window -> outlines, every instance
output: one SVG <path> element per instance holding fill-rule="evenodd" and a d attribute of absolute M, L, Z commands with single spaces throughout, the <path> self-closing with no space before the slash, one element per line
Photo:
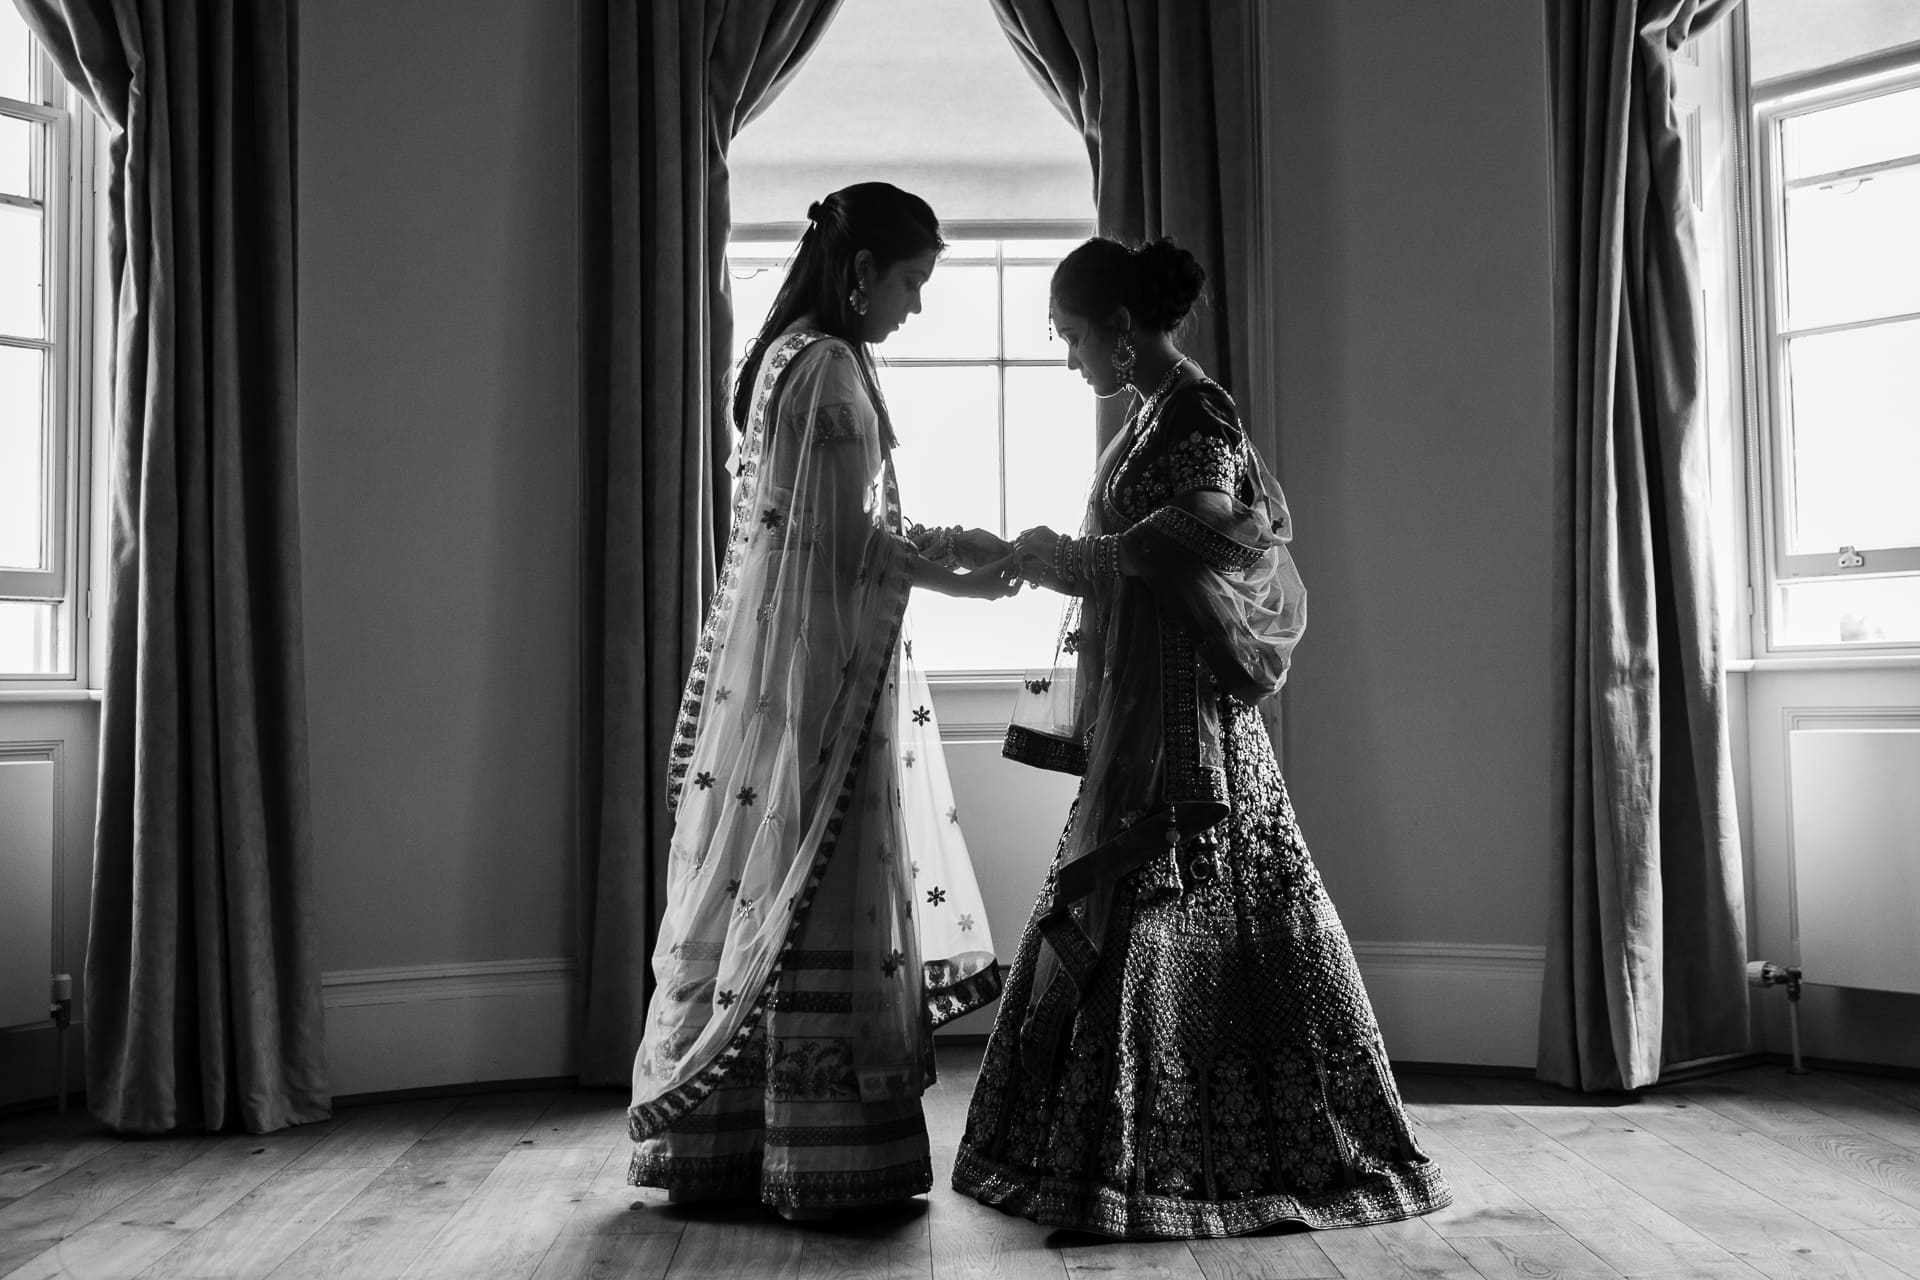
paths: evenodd
<path fill-rule="evenodd" d="M 1065 350 L 1048 323 L 1048 289 L 1054 266 L 1091 229 L 1079 226 L 957 224 L 942 228 L 950 243 L 923 294 L 924 310 L 877 350 L 881 388 L 901 441 L 895 455 L 904 515 L 912 521 L 986 528 L 1006 538 L 1038 524 L 1076 532 L 1095 461 L 1094 398 L 1083 380 L 1064 366 Z M 1063 602 L 1054 594 L 1030 589 L 1009 600 L 972 602 L 916 592 L 909 615 L 918 663 L 928 671 L 1021 671 L 1048 661 Z M 798 228 L 737 228 L 728 256 L 736 318 L 736 365 L 774 299 Z"/>
<path fill-rule="evenodd" d="M 89 400 L 86 361 L 92 312 L 87 270 L 91 257 L 91 162 L 94 154 L 90 117 L 74 103 L 56 68 L 40 49 L 12 5 L 0 6 L 0 680 L 73 680 L 78 670 L 76 602 L 82 604 L 79 475 L 85 456 L 82 410 Z"/>
<path fill-rule="evenodd" d="M 1870 79 L 1827 79 L 1813 89 L 1756 90 L 1754 139 L 1760 217 L 1758 321 L 1763 490 L 1760 502 L 1768 600 L 1766 637 L 1769 650 L 1920 644 L 1920 338 L 1920 130 L 1920 57 L 1902 69 L 1880 66 Z"/>

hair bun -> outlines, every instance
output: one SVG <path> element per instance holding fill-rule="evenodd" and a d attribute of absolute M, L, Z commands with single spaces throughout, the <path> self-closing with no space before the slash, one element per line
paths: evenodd
<path fill-rule="evenodd" d="M 1206 277 L 1205 271 L 1195 256 L 1169 237 L 1163 237 L 1134 250 L 1138 300 L 1141 309 L 1147 312 L 1146 321 L 1156 329 L 1170 330 L 1184 319 L 1201 295 Z"/>
<path fill-rule="evenodd" d="M 821 201 L 814 201 L 809 206 L 807 212 L 807 218 L 810 223 L 817 224 L 821 221 L 825 211 Z"/>

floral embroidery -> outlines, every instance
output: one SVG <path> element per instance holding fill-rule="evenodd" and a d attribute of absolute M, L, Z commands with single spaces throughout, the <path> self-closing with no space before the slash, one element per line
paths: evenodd
<path fill-rule="evenodd" d="M 914 767 L 916 757 L 912 750 L 909 750 L 904 753 L 903 759 L 904 767 L 909 768 Z"/>
<path fill-rule="evenodd" d="M 971 932 L 974 925 L 974 917 L 970 914 L 962 914 L 958 919 L 958 926 L 962 932 Z"/>
<path fill-rule="evenodd" d="M 905 960 L 904 953 L 895 948 L 882 960 L 881 969 L 884 975 L 893 978 L 903 965 Z"/>
<path fill-rule="evenodd" d="M 920 706 L 913 711 L 912 718 L 915 724 L 925 726 L 931 718 L 931 710 L 925 706 Z"/>
<path fill-rule="evenodd" d="M 1038 678 L 1025 681 L 1025 687 L 1032 693 L 1036 695 L 1042 694 L 1048 691 L 1051 685 L 1051 678 Z"/>
<path fill-rule="evenodd" d="M 756 802 L 757 794 L 753 787 L 742 787 L 735 797 L 742 806 L 750 806 Z"/>
<path fill-rule="evenodd" d="M 723 1009 L 731 1007 L 737 1000 L 737 994 L 731 988 L 718 993 L 715 998 L 716 1004 Z"/>
<path fill-rule="evenodd" d="M 818 1040 L 776 1041 L 768 1062 L 766 1081 L 768 1097 L 781 1100 L 840 1100 L 858 1098 L 859 1088 L 849 1044 L 844 1040 Z"/>
<path fill-rule="evenodd" d="M 759 522 L 770 531 L 777 531 L 786 525 L 788 519 L 784 513 L 774 508 L 764 508 Z"/>
<path fill-rule="evenodd" d="M 947 895 L 941 887 L 936 886 L 927 892 L 927 899 L 930 905 L 939 906 L 943 904 Z"/>
<path fill-rule="evenodd" d="M 812 438 L 815 446 L 828 446 L 851 440 L 858 441 L 864 434 L 854 408 L 849 404 L 822 405 L 814 411 L 812 422 Z"/>
<path fill-rule="evenodd" d="M 714 775 L 709 771 L 700 771 L 695 778 L 695 785 L 702 790 L 711 789 L 715 784 Z"/>
<path fill-rule="evenodd" d="M 1399 1100 L 1351 949 L 1305 849 L 1263 725 L 1253 707 L 1221 700 L 1229 815 L 1217 830 L 1214 877 L 1167 892 L 1143 871 L 1118 882 L 1099 969 L 1081 998 L 1057 1065 L 1036 1077 L 1021 1057 L 1020 1033 L 1031 994 L 1040 934 L 1030 922 L 1007 982 L 954 1167 L 956 1189 L 1050 1225 L 1134 1238 L 1238 1235 L 1286 1220 L 1323 1228 L 1396 1220 L 1444 1206 L 1452 1199 L 1443 1173 L 1418 1148 Z M 1053 870 L 1039 897 L 1051 899 Z"/>

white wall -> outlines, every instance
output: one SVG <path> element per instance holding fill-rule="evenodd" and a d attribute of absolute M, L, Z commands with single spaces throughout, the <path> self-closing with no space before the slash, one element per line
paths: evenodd
<path fill-rule="evenodd" d="M 1262 8 L 1277 395 L 1277 460 L 1299 530 L 1294 548 L 1309 589 L 1309 626 L 1289 684 L 1284 721 L 1285 765 L 1306 838 L 1355 944 L 1396 1058 L 1532 1065 L 1551 835 L 1548 816 L 1552 493 L 1549 184 L 1543 12 L 1494 0 L 1438 5 L 1412 0 L 1303 0 Z"/>
<path fill-rule="evenodd" d="M 536 0 L 472 0 L 456 5 L 330 0 L 302 11 L 299 123 L 300 422 L 308 688 L 318 903 L 336 1091 L 344 1094 L 466 1079 L 558 1075 L 572 1069 L 568 1018 L 574 888 L 571 799 L 576 729 L 575 451 L 577 442 L 575 8 Z"/>

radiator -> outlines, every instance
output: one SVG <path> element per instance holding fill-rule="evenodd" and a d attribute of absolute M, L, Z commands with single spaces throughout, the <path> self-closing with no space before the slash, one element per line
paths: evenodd
<path fill-rule="evenodd" d="M 56 764 L 51 759 L 0 759 L 0 1028 L 44 1021 L 48 1017 L 50 982 L 53 966 Z"/>
<path fill-rule="evenodd" d="M 1809 983 L 1920 994 L 1920 728 L 1833 727 L 1792 729 L 1788 735 L 1794 910 L 1801 966 Z"/>

